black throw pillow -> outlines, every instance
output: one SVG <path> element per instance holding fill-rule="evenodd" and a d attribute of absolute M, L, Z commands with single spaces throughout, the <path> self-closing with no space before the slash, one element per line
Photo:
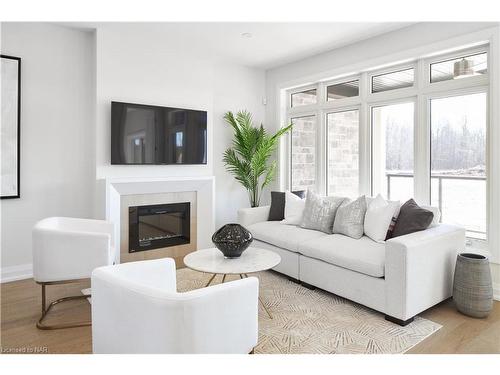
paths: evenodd
<path fill-rule="evenodd" d="M 431 211 L 421 208 L 412 198 L 402 205 L 393 230 L 391 238 L 392 238 L 408 234 L 427 229 L 433 220 L 434 215 Z"/>
<path fill-rule="evenodd" d="M 285 192 L 271 191 L 271 204 L 268 219 L 268 221 L 280 221 L 284 219 L 285 199 Z M 293 191 L 292 193 L 303 199 L 305 195 L 305 190 L 299 191 Z"/>

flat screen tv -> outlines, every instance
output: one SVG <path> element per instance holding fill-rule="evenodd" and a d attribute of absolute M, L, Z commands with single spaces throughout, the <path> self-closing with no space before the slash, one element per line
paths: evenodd
<path fill-rule="evenodd" d="M 203 111 L 119 102 L 111 102 L 111 164 L 141 165 L 146 164 L 152 165 L 177 164 L 207 164 L 207 112 Z"/>

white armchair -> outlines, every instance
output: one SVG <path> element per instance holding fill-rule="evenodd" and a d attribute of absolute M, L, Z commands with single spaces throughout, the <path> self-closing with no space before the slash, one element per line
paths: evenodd
<path fill-rule="evenodd" d="M 212 286 L 183 293 L 176 293 L 176 272 L 174 259 L 163 259 L 126 263 L 113 266 L 97 268 L 92 274 L 92 333 L 93 353 L 250 353 L 256 345 L 258 337 L 258 279 L 253 277 Z"/>
<path fill-rule="evenodd" d="M 39 329 L 50 329 L 69 328 L 90 325 L 90 322 L 85 322 L 73 324 L 45 325 L 43 321 L 48 312 L 54 305 L 65 301 L 89 297 L 84 295 L 65 297 L 53 302 L 46 309 L 46 286 L 73 282 L 90 277 L 94 268 L 112 264 L 114 257 L 113 224 L 108 221 L 60 217 L 51 217 L 40 221 L 33 227 L 33 268 L 34 280 L 42 286 L 42 315 L 37 324 Z"/>

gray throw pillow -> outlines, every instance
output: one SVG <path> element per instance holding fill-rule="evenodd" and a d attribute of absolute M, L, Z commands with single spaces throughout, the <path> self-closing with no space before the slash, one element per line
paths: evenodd
<path fill-rule="evenodd" d="M 367 208 L 365 196 L 362 196 L 355 200 L 356 201 L 345 200 L 338 209 L 336 215 L 333 227 L 333 233 L 346 235 L 352 238 L 358 239 L 362 237 L 364 232 L 364 220 Z"/>
<path fill-rule="evenodd" d="M 310 191 L 307 191 L 306 196 L 305 206 L 303 214 L 302 223 L 299 225 L 303 228 L 317 230 L 328 234 L 332 234 L 332 228 L 335 217 L 336 211 L 345 198 L 329 197 L 322 197 Z"/>
<path fill-rule="evenodd" d="M 400 211 L 390 238 L 401 236 L 423 230 L 427 229 L 433 221 L 434 215 L 431 211 L 420 207 L 412 198 L 402 205 Z"/>

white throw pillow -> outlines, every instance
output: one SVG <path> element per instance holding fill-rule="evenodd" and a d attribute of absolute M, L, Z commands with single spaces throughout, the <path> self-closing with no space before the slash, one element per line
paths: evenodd
<path fill-rule="evenodd" d="M 387 201 L 379 194 L 376 198 L 371 201 L 365 215 L 364 228 L 364 232 L 368 237 L 377 242 L 384 242 L 392 219 L 400 205 L 400 201 Z"/>
<path fill-rule="evenodd" d="M 305 199 L 302 199 L 289 191 L 285 191 L 285 201 L 284 220 L 281 221 L 282 224 L 295 225 L 299 225 L 302 221 L 303 213 L 305 206 Z"/>

